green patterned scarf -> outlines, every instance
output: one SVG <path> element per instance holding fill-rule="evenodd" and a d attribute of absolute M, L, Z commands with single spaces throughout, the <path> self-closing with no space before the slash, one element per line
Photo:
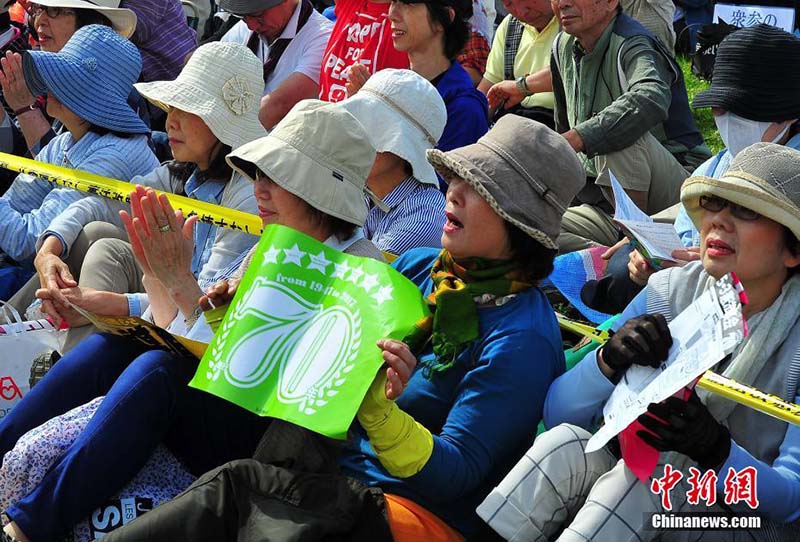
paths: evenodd
<path fill-rule="evenodd" d="M 441 372 L 453 366 L 458 355 L 473 341 L 479 337 L 479 318 L 474 298 L 486 294 L 502 297 L 529 289 L 534 286 L 527 273 L 515 267 L 515 263 L 510 260 L 497 260 L 473 258 L 457 263 L 446 249 L 442 251 L 430 270 L 434 287 L 427 299 L 432 314 L 417 322 L 414 329 L 406 336 L 405 341 L 413 352 L 418 354 L 430 338 L 437 358 L 428 366 L 432 371 Z"/>

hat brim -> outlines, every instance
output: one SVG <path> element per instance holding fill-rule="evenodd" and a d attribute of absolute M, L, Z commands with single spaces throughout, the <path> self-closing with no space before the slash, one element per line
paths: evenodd
<path fill-rule="evenodd" d="M 429 184 L 438 188 L 440 183 L 433 167 L 426 158 L 426 151 L 433 148 L 434 143 L 428 141 L 420 129 L 411 124 L 407 118 L 397 111 L 386 104 L 379 98 L 366 92 L 360 92 L 339 104 L 358 118 L 369 118 L 369 125 L 363 125 L 372 144 L 379 153 L 388 152 L 398 156 L 410 164 L 413 176 L 422 183 Z"/>
<path fill-rule="evenodd" d="M 490 206 L 498 216 L 519 228 L 524 232 L 547 248 L 558 250 L 558 244 L 542 231 L 525 224 L 514 218 L 501 208 L 496 200 L 486 188 L 481 180 L 484 176 L 480 169 L 463 157 L 457 157 L 453 151 L 446 153 L 436 149 L 426 151 L 428 160 L 444 179 L 454 176 L 462 179 L 470 185 Z"/>
<path fill-rule="evenodd" d="M 103 88 L 103 94 L 96 92 L 84 85 L 76 84 L 70 85 L 66 81 L 86 81 L 86 70 L 73 59 L 60 53 L 53 53 L 41 51 L 27 51 L 23 57 L 23 70 L 28 69 L 35 71 L 34 78 L 38 79 L 45 85 L 47 93 L 51 93 L 73 113 L 96 126 L 123 133 L 150 133 L 150 129 L 130 106 L 127 101 L 128 96 L 119 96 Z M 100 95 L 104 96 L 102 100 L 97 99 Z"/>
<path fill-rule="evenodd" d="M 60 7 L 76 9 L 83 9 L 96 11 L 102 14 L 108 18 L 112 24 L 112 28 L 123 37 L 130 38 L 136 29 L 137 19 L 135 12 L 126 8 L 114 8 L 99 6 L 83 0 L 37 0 L 37 4 L 50 7 Z"/>
<path fill-rule="evenodd" d="M 270 135 L 244 145 L 226 156 L 226 160 L 233 169 L 254 183 L 256 168 L 260 170 L 276 184 L 304 201 L 315 209 L 361 227 L 367 218 L 367 208 L 363 193 L 349 180 L 339 181 L 333 178 L 330 168 L 323 166 L 288 143 L 277 137 Z"/>
<path fill-rule="evenodd" d="M 241 18 L 247 15 L 264 11 L 283 3 L 285 0 L 219 0 L 218 5 L 225 11 Z"/>
<path fill-rule="evenodd" d="M 790 229 L 795 236 L 800 240 L 800 208 L 790 203 L 776 191 L 772 186 L 760 179 L 742 172 L 733 172 L 729 171 L 719 179 L 702 176 L 694 176 L 687 179 L 684 183 L 681 190 L 681 200 L 696 228 L 700 230 L 700 221 L 703 210 L 699 204 L 699 200 L 702 195 L 714 195 L 752 210 Z"/>
<path fill-rule="evenodd" d="M 235 150 L 245 144 L 265 136 L 267 132 L 258 119 L 258 108 L 239 116 L 233 114 L 224 102 L 189 81 L 183 81 L 179 78 L 174 81 L 158 81 L 133 84 L 137 91 L 154 105 L 166 111 L 171 107 L 196 115 L 202 119 L 216 137 L 223 143 Z"/>

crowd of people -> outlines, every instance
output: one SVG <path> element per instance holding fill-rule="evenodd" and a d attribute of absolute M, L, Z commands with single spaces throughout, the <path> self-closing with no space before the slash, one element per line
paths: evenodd
<path fill-rule="evenodd" d="M 765 23 L 735 31 L 719 45 L 711 87 L 690 101 L 676 51 L 672 0 L 473 0 L 339 0 L 323 15 L 311 0 L 219 0 L 219 6 L 173 0 L 11 0 L 0 4 L 0 23 L 12 32 L 0 60 L 0 151 L 129 183 L 129 203 L 82 192 L 27 173 L 10 176 L 0 195 L 0 298 L 29 319 L 49 318 L 65 337 L 46 374 L 0 421 L 0 489 L 15 487 L 14 495 L 0 495 L 5 540 L 58 541 L 135 478 L 156 452 L 165 448 L 195 482 L 175 489 L 166 502 L 103 537 L 111 541 L 246 540 L 492 541 L 796 540 L 800 529 L 800 428 L 702 390 L 651 405 L 638 419 L 641 441 L 661 454 L 650 480 L 634 475 L 613 441 L 595 453 L 584 451 L 614 389 L 632 367 L 660 367 L 674 344 L 668 324 L 720 279 L 734 272 L 746 293 L 747 337 L 714 368 L 719 374 L 800 404 L 800 38 Z M 96 330 L 85 314 L 141 318 L 177 336 L 209 344 L 217 329 L 209 316 L 230 304 L 255 256 L 259 237 L 177 212 L 165 192 L 259 216 L 263 225 L 283 225 L 349 255 L 387 262 L 417 286 L 431 311 L 412 338 L 379 340 L 375 356 L 383 361 L 342 443 L 280 419 L 264 417 L 189 385 L 201 360 Z M 722 493 L 728 471 L 752 468 L 757 474 L 757 510 L 719 499 L 700 507 L 675 487 L 673 510 L 728 517 L 757 513 L 761 525 L 735 530 L 653 530 L 649 518 L 666 510 L 652 482 L 665 467 L 711 471 Z M 561 331 L 545 287 L 559 258 L 602 251 L 602 276 L 579 285 L 581 306 L 614 316 L 609 339 L 567 370 Z M 673 224 L 685 248 L 656 263 L 644 254 L 615 225 L 612 178 L 641 211 Z M 90 416 L 35 477 L 22 471 L 49 441 L 29 442 L 38 428 L 91 408 Z M 710 108 L 725 147 L 713 156 L 695 122 L 691 108 Z"/>

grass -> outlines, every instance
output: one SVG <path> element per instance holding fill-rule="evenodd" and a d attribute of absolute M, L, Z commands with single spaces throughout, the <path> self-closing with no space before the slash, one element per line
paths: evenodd
<path fill-rule="evenodd" d="M 692 111 L 695 121 L 712 153 L 716 154 L 725 147 L 716 128 L 710 108 L 703 108 L 701 109 L 692 109 Z M 684 57 L 678 57 L 678 62 L 683 72 L 690 105 L 697 93 L 706 89 L 710 86 L 708 82 L 698 78 L 691 73 L 691 63 L 689 59 Z"/>

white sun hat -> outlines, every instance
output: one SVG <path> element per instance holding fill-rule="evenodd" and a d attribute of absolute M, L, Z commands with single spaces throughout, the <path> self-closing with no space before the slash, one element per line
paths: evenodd
<path fill-rule="evenodd" d="M 119 8 L 120 0 L 36 0 L 35 4 L 48 7 L 60 7 L 74 9 L 79 9 L 92 10 L 100 13 L 109 19 L 112 24 L 112 28 L 123 37 L 128 38 L 134 33 L 137 22 L 136 14 L 132 10 L 125 8 Z"/>
<path fill-rule="evenodd" d="M 436 88 L 427 80 L 411 70 L 397 69 L 383 69 L 371 76 L 363 87 L 353 96 L 339 103 L 362 123 L 373 145 L 378 152 L 390 152 L 410 163 L 414 177 L 420 181 L 438 187 L 439 183 L 435 171 L 426 158 L 426 151 L 435 147 L 443 132 L 447 119 L 445 104 Z"/>
<path fill-rule="evenodd" d="M 233 169 L 253 182 L 258 169 L 278 185 L 301 199 L 317 210 L 359 226 L 363 225 L 367 215 L 367 207 L 364 200 L 365 183 L 375 160 L 375 152 L 361 123 L 351 114 L 337 105 L 308 98 L 297 103 L 267 136 L 244 146 L 227 155 L 226 160 Z"/>
<path fill-rule="evenodd" d="M 266 131 L 258 119 L 259 106 L 263 88 L 263 66 L 256 56 L 244 45 L 230 42 L 213 42 L 201 46 L 196 49 L 175 81 L 159 81 L 134 84 L 140 94 L 160 108 L 167 110 L 171 107 L 196 115 L 202 119 L 211 131 L 220 141 L 234 149 L 266 135 Z"/>

